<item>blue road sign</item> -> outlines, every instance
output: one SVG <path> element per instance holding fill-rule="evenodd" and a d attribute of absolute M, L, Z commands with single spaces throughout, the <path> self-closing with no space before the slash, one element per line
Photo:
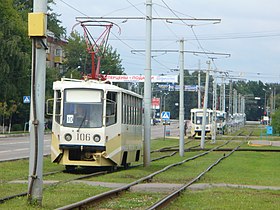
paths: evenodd
<path fill-rule="evenodd" d="M 30 103 L 30 96 L 23 96 L 23 103 Z"/>
<path fill-rule="evenodd" d="M 272 135 L 273 133 L 273 128 L 274 127 L 270 126 L 265 127 L 267 128 L 267 133 L 268 135 Z"/>
<path fill-rule="evenodd" d="M 170 112 L 162 112 L 161 115 L 162 120 L 169 120 L 170 118 Z"/>

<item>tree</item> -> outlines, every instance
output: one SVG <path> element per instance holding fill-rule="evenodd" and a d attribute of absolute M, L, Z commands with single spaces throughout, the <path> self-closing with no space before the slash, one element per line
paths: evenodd
<path fill-rule="evenodd" d="M 55 4 L 56 3 L 52 0 L 48 0 L 48 11 L 47 22 L 48 30 L 54 33 L 56 38 L 61 39 L 59 38 L 65 37 L 66 33 L 66 29 L 62 26 L 61 25 L 62 22 L 59 19 L 60 14 L 55 13 L 51 7 L 51 5 Z M 13 3 L 14 8 L 19 12 L 25 22 L 27 22 L 28 13 L 32 12 L 33 10 L 33 0 L 14 0 Z"/>
<path fill-rule="evenodd" d="M 85 69 L 89 68 L 89 64 L 87 64 L 88 56 L 86 50 L 86 44 L 84 39 L 76 32 L 72 32 L 68 38 L 68 43 L 64 48 L 66 60 L 64 64 L 66 71 L 70 71 L 77 70 L 81 72 L 87 73 Z"/>
<path fill-rule="evenodd" d="M 30 95 L 30 84 L 31 62 L 31 41 L 27 35 L 27 16 L 28 12 L 32 12 L 33 2 L 32 0 L 0 0 L 0 61 L 1 65 L 0 78 L 0 103 L 5 106 L 5 111 L 0 111 L 1 124 L 14 124 L 14 122 L 9 123 L 11 119 L 19 124 L 26 120 L 26 115 L 28 106 L 22 106 L 22 100 L 23 96 Z M 60 20 L 55 21 L 59 16 L 51 12 L 48 18 L 50 18 L 48 26 L 59 36 L 63 34 L 63 27 L 60 26 Z M 16 103 L 18 113 L 16 118 L 14 117 L 8 119 L 8 115 L 13 116 L 13 111 L 15 108 Z M 53 2 L 53 0 L 49 0 L 49 4 Z M 12 103 L 9 101 L 15 101 Z"/>
<path fill-rule="evenodd" d="M 1 88 L 0 97 L 3 103 L 12 100 L 19 101 L 23 95 L 24 92 L 28 92 L 29 88 L 30 63 L 31 59 L 30 60 L 31 45 L 30 41 L 26 35 L 27 33 L 27 24 L 13 7 L 12 0 L 3 0 L 0 4 L 0 61 L 1 65 L 0 80 L 0 90 Z"/>
<path fill-rule="evenodd" d="M 108 45 L 103 56 L 102 55 L 101 64 L 100 73 L 104 72 L 104 74 L 119 75 L 123 75 L 124 73 L 124 68 L 123 68 L 121 63 L 122 61 L 119 54 L 117 53 L 116 48 L 114 51 L 112 46 Z"/>
<path fill-rule="evenodd" d="M 280 109 L 276 110 L 272 115 L 272 120 L 271 124 L 273 127 L 273 131 L 275 134 L 279 134 L 280 132 Z"/>

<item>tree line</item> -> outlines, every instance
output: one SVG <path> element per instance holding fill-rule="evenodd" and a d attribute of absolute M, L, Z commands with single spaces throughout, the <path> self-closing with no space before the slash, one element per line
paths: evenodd
<path fill-rule="evenodd" d="M 32 11 L 33 5 L 33 0 L 1 0 L 0 5 L 0 62 L 1 66 L 0 75 L 0 113 L 1 127 L 8 126 L 8 130 L 22 130 L 25 122 L 29 120 L 29 104 L 23 104 L 23 96 L 30 96 L 31 54 L 31 41 L 27 34 L 27 14 Z M 63 64 L 62 72 L 55 68 L 48 68 L 46 72 L 46 99 L 52 98 L 53 94 L 52 87 L 52 82 L 64 77 L 81 78 L 81 75 L 90 73 L 91 66 L 90 55 L 87 53 L 85 39 L 75 31 L 68 36 L 66 34 L 66 30 L 59 19 L 59 15 L 52 10 L 53 0 L 48 0 L 48 30 L 54 33 L 55 37 L 58 39 L 62 38 L 67 40 L 67 44 L 64 48 L 66 59 Z M 271 94 L 273 89 L 277 93 L 274 98 L 276 110 L 274 110 L 272 121 L 275 125 L 279 125 L 275 132 L 280 133 L 280 114 L 277 109 L 280 103 L 279 94 L 277 94 L 280 90 L 279 84 L 269 84 L 258 81 L 237 81 L 233 83 L 233 87 L 239 93 L 245 97 L 246 103 L 246 115 L 248 120 L 259 120 L 265 113 L 265 104 L 271 104 Z M 101 65 L 101 72 L 105 74 L 125 74 L 125 70 L 122 65 L 122 60 L 116 49 L 109 45 L 102 56 Z M 169 92 L 165 97 L 165 107 L 166 111 L 170 111 L 172 118 L 178 118 L 179 108 L 179 92 Z M 185 92 L 185 119 L 189 119 L 190 115 L 190 109 L 197 107 L 197 92 Z M 184 80 L 186 85 L 197 85 L 198 72 L 191 73 L 186 71 Z M 161 97 L 166 90 L 157 90 L 156 83 L 154 89 L 153 96 L 157 97 Z M 210 108 L 212 105 L 212 85 L 213 77 L 210 77 L 209 104 Z M 226 104 L 228 104 L 229 85 L 227 82 L 226 89 Z M 205 73 L 201 73 L 201 84 L 204 85 L 205 81 Z M 256 96 L 259 100 L 255 100 Z"/>
<path fill-rule="evenodd" d="M 8 126 L 8 130 L 23 130 L 25 124 L 29 118 L 29 104 L 23 103 L 23 96 L 30 96 L 31 64 L 31 40 L 28 36 L 27 27 L 28 29 L 28 13 L 33 11 L 33 0 L 1 0 L 0 5 L 0 63 L 1 67 L 0 74 L 0 116 L 2 132 L 4 132 L 4 128 Z M 51 7 L 55 2 L 52 0 L 48 0 L 48 13 L 47 20 L 48 30 L 54 33 L 56 39 L 66 39 L 68 43 L 64 49 L 67 58 L 63 64 L 62 73 L 57 68 L 47 68 L 46 73 L 46 99 L 53 97 L 52 85 L 53 81 L 59 80 L 63 76 L 67 77 L 80 78 L 82 74 L 88 74 L 91 62 L 85 46 L 85 39 L 76 32 L 72 32 L 70 36 L 66 37 L 66 30 L 59 19 L 59 15 L 54 12 Z M 101 56 L 104 58 L 101 62 L 101 70 L 106 74 L 124 74 L 124 69 L 121 64 L 121 60 L 120 56 L 112 46 L 107 46 L 107 52 Z"/>

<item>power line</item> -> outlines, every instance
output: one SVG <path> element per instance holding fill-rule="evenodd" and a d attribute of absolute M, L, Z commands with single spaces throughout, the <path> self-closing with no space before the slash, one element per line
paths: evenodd
<path fill-rule="evenodd" d="M 161 0 L 164 4 L 177 18 L 181 20 L 181 22 L 187 26 L 189 26 L 190 27 L 193 34 L 199 46 L 204 52 L 206 56 L 210 59 L 211 59 L 206 53 L 206 51 L 202 46 L 199 40 L 198 39 L 198 38 L 196 34 L 193 29 L 193 25 L 187 24 L 183 19 L 179 17 L 173 9 L 170 8 L 172 7 L 169 7 L 167 3 L 163 0 Z"/>
<path fill-rule="evenodd" d="M 137 5 L 132 4 L 129 0 L 125 0 L 133 7 L 143 15 L 145 16 L 145 14 L 140 10 L 135 6 Z"/>

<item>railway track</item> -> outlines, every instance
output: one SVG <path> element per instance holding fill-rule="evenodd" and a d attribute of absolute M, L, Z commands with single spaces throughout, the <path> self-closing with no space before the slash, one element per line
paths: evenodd
<path fill-rule="evenodd" d="M 172 168 L 206 155 L 228 144 L 232 140 L 229 140 L 224 143 L 209 150 L 193 156 L 182 161 L 168 165 L 162 169 L 152 173 L 133 182 L 126 184 L 121 187 L 99 194 L 88 198 L 79 202 L 78 202 L 58 208 L 60 210 L 75 209 L 79 209 L 86 208 L 93 205 L 96 205 L 102 201 L 112 197 L 120 196 L 122 192 L 129 190 L 131 187 L 144 182 L 151 182 L 153 178 L 157 175 L 162 173 Z M 196 177 L 191 180 L 191 181 L 184 185 L 179 189 L 170 194 L 150 207 L 148 209 L 159 209 L 165 206 L 178 196 L 183 191 L 192 184 L 200 179 L 204 175 L 223 160 L 229 156 L 239 148 L 249 137 L 249 134 L 238 146 L 232 149 L 227 155 L 223 155 L 215 161 Z"/>
<path fill-rule="evenodd" d="M 176 198 L 176 194 L 180 195 L 179 194 L 186 189 L 192 184 L 198 180 L 206 173 L 209 171 L 216 165 L 231 154 L 236 151 L 241 151 L 240 146 L 248 139 L 250 135 L 247 135 L 244 141 L 240 142 L 240 145 L 234 148 L 222 148 L 226 145 L 232 141 L 234 137 L 220 145 L 216 147 L 209 149 L 191 148 L 194 146 L 188 147 L 184 150 L 189 151 L 201 151 L 203 152 L 178 163 L 167 166 L 161 170 L 153 173 L 147 176 L 128 184 L 121 187 L 92 197 L 80 202 L 59 208 L 60 209 L 68 209 L 83 208 L 84 206 L 91 205 L 90 202 L 98 203 L 103 200 L 114 195 L 117 196 L 121 195 L 121 192 L 127 191 L 133 186 L 146 181 L 149 182 L 153 180 L 153 177 L 176 166 L 209 154 L 210 152 L 217 151 L 230 152 L 226 155 L 224 155 L 218 159 L 213 163 L 204 171 L 194 178 L 189 182 L 181 187 L 181 191 L 177 192 L 173 192 L 174 196 L 169 195 L 174 198 L 163 198 L 170 201 L 163 201 L 168 203 Z M 174 156 L 177 152 L 176 146 L 164 147 L 153 151 L 153 153 L 158 152 L 170 152 L 170 153 L 154 159 L 151 161 L 155 161 Z M 75 179 L 64 180 L 60 182 L 55 183 L 54 185 L 58 185 L 76 180 L 85 179 L 91 177 L 91 175 L 87 175 L 84 177 L 78 177 Z M 7 201 L 19 196 L 24 196 L 28 193 L 22 193 L 15 195 L 0 199 L 0 203 Z M 153 209 L 162 208 L 154 206 L 159 204 L 154 204 L 149 208 Z M 243 135 L 240 131 L 237 135 L 238 136 L 244 137 L 244 133 Z M 137 167 L 143 164 L 140 164 L 132 167 Z M 186 142 L 187 145 L 190 141 Z M 48 174 L 54 173 L 53 171 Z M 160 205 L 168 205 L 166 204 L 161 204 Z"/>
<path fill-rule="evenodd" d="M 208 172 L 214 167 L 217 165 L 223 160 L 231 155 L 248 139 L 252 132 L 251 132 L 242 143 L 233 149 L 227 154 L 225 154 L 221 157 L 219 158 L 215 161 L 208 167 L 196 177 L 186 184 L 182 185 L 179 189 L 166 196 L 157 202 L 153 205 L 148 208 L 148 210 L 161 209 L 165 207 L 169 204 L 176 198 L 184 191 L 190 186 L 196 182 L 203 176 Z"/>
<path fill-rule="evenodd" d="M 113 171 L 101 171 L 88 174 L 73 178 L 56 182 L 52 184 L 50 184 L 42 190 L 45 190 L 50 187 L 52 186 L 56 186 L 60 184 L 64 184 L 72 181 L 81 180 L 89 178 L 96 176 L 99 176 L 104 175 L 110 173 L 116 172 L 124 169 L 120 168 L 119 170 Z M 13 195 L 5 196 L 7 197 L 0 198 L 0 203 L 2 203 L 6 201 L 11 200 L 18 197 L 26 196 L 27 194 L 27 192 L 21 192 L 23 193 L 18 193 Z M 150 161 L 156 161 L 173 156 L 178 152 L 172 152 L 170 154 L 164 155 L 153 159 Z M 43 174 L 44 177 L 47 176 L 59 173 L 63 173 L 65 171 L 63 170 L 59 171 L 48 172 Z M 144 164 L 140 164 L 132 166 L 128 169 L 131 169 L 142 165 Z M 7 180 L 6 183 L 8 182 Z"/>

